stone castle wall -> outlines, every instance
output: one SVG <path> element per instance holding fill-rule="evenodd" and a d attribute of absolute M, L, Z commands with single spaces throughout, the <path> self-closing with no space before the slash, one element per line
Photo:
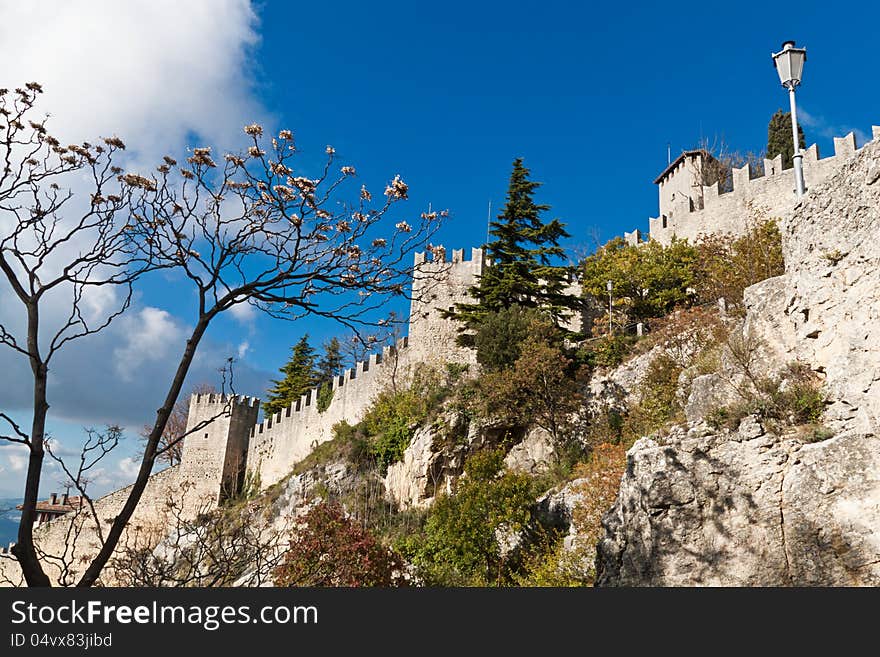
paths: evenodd
<path fill-rule="evenodd" d="M 190 399 L 187 424 L 187 435 L 183 445 L 181 464 L 181 479 L 189 482 L 193 489 L 194 497 L 216 505 L 225 497 L 232 497 L 238 492 L 248 450 L 249 435 L 257 421 L 259 413 L 259 400 L 251 397 L 235 397 L 219 394 L 195 394 Z"/>
<path fill-rule="evenodd" d="M 766 212 L 771 217 L 782 217 L 788 214 L 797 202 L 793 169 L 782 169 L 781 155 L 774 159 L 764 161 L 764 174 L 756 178 L 749 165 L 733 170 L 733 188 L 731 192 L 720 193 L 718 184 L 702 187 L 702 207 L 690 211 L 688 207 L 678 206 L 666 216 L 649 219 L 650 237 L 664 245 L 670 243 L 673 237 L 686 238 L 693 243 L 701 234 L 720 233 L 742 234 L 748 228 L 747 223 L 752 208 Z M 813 145 L 804 151 L 804 176 L 808 190 L 826 179 L 853 157 L 857 150 L 854 133 L 834 140 L 834 155 L 820 160 L 818 145 Z M 880 127 L 874 126 L 873 132 L 875 139 L 880 133 Z"/>
<path fill-rule="evenodd" d="M 45 571 L 53 584 L 72 585 L 76 582 L 102 545 L 94 520 L 89 509 L 85 507 L 78 512 L 72 512 L 35 527 L 33 532 L 35 543 Z M 120 541 L 120 547 L 142 541 L 164 530 L 168 523 L 167 503 L 188 500 L 188 486 L 182 485 L 179 473 L 180 466 L 173 466 L 153 474 L 149 479 L 140 501 Z M 124 504 L 133 486 L 127 486 L 104 496 L 94 501 L 95 514 L 105 534 Z M 2 554 L 0 560 L 0 586 L 24 584 L 17 560 L 9 554 Z M 102 575 L 102 582 L 113 583 L 112 567 L 108 566 Z"/>
<path fill-rule="evenodd" d="M 482 249 L 473 249 L 471 260 L 464 260 L 462 251 L 453 251 L 452 262 L 447 262 L 442 251 L 436 249 L 431 261 L 422 253 L 416 253 L 408 337 L 402 338 L 394 348 L 386 347 L 381 354 L 374 354 L 334 379 L 332 400 L 326 410 L 319 412 L 316 403 L 318 389 L 311 390 L 295 402 L 251 429 L 246 462 L 250 477 L 258 479 L 261 487 L 271 486 L 288 474 L 293 466 L 307 456 L 318 445 L 333 438 L 333 426 L 342 421 L 354 424 L 361 420 L 379 392 L 391 385 L 406 385 L 417 365 L 441 365 L 448 362 L 475 364 L 473 351 L 455 346 L 456 322 L 443 318 L 442 312 L 470 299 L 467 291 L 482 273 L 484 264 Z"/>

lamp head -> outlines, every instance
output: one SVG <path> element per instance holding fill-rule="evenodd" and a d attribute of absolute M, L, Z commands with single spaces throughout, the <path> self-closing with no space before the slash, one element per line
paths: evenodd
<path fill-rule="evenodd" d="M 782 45 L 782 50 L 771 55 L 782 85 L 789 89 L 793 89 L 798 86 L 801 82 L 804 63 L 806 60 L 806 48 L 797 48 L 794 41 L 785 41 Z"/>

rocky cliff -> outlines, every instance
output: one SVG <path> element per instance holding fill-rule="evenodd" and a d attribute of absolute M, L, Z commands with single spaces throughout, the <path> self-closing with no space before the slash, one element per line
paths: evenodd
<path fill-rule="evenodd" d="M 688 404 L 688 423 L 662 438 L 643 438 L 631 448 L 617 501 L 603 521 L 606 533 L 598 548 L 597 567 L 600 585 L 876 585 L 880 583 L 880 444 L 877 434 L 880 411 L 880 198 L 880 141 L 875 140 L 823 184 L 816 185 L 782 222 L 786 273 L 747 289 L 747 316 L 741 328 L 743 339 L 753 339 L 764 372 L 797 360 L 807 364 L 822 380 L 826 403 L 824 422 L 831 431 L 805 438 L 803 433 L 771 432 L 754 416 L 746 417 L 735 430 L 712 429 L 704 420 L 712 404 L 731 397 L 724 376 L 708 375 L 695 379 Z"/>

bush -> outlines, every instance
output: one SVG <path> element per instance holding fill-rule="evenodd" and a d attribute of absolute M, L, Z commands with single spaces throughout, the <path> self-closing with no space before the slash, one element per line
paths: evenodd
<path fill-rule="evenodd" d="M 750 386 L 738 390 L 743 400 L 737 403 L 714 409 L 707 419 L 710 425 L 717 429 L 721 428 L 736 429 L 743 418 L 754 413 L 767 422 L 775 430 L 781 430 L 787 427 L 810 426 L 818 426 L 824 411 L 826 399 L 819 380 L 806 364 L 800 363 L 790 363 L 786 368 L 774 376 L 764 377 L 751 377 Z"/>
<path fill-rule="evenodd" d="M 472 455 L 465 464 L 465 476 L 459 479 L 455 495 L 440 495 L 429 512 L 423 533 L 401 543 L 427 585 L 452 586 L 460 585 L 469 586 L 504 585 L 510 583 L 520 561 L 518 555 L 505 548 L 505 537 L 516 535 L 531 523 L 531 510 L 536 492 L 529 477 L 521 473 L 502 472 L 504 450 L 491 450 Z"/>
<path fill-rule="evenodd" d="M 579 362 L 592 367 L 616 367 L 623 363 L 630 354 L 633 346 L 637 340 L 636 336 L 624 334 L 605 335 L 589 343 L 580 349 L 577 356 Z"/>
<path fill-rule="evenodd" d="M 712 302 L 723 297 L 729 305 L 737 306 L 742 303 L 744 288 L 766 279 L 784 273 L 784 265 L 781 236 L 775 220 L 759 218 L 746 234 L 739 237 L 723 234 L 703 235 L 698 245 L 694 284 L 700 302 Z"/>
<path fill-rule="evenodd" d="M 284 559 L 275 572 L 275 582 L 277 586 L 355 587 L 374 586 L 388 587 L 407 585 L 403 562 L 395 552 L 380 544 L 374 536 L 346 515 L 341 506 L 332 502 L 321 502 L 308 511 L 296 524 Z"/>
<path fill-rule="evenodd" d="M 527 341 L 523 344 L 520 356 L 512 367 L 506 370 L 484 374 L 479 381 L 479 397 L 482 415 L 487 418 L 500 421 L 510 426 L 522 426 L 535 425 L 544 429 L 551 435 L 556 446 L 562 447 L 570 436 L 583 401 L 577 372 L 571 373 L 575 364 L 560 346 L 553 343 L 544 331 L 545 326 L 533 322 Z"/>
<path fill-rule="evenodd" d="M 467 370 L 466 366 L 452 364 L 440 371 L 422 366 L 415 374 L 410 388 L 402 390 L 386 389 L 379 394 L 357 428 L 367 440 L 370 452 L 383 473 L 391 463 L 401 460 L 418 426 L 430 420 L 450 394 L 455 384 Z"/>
<path fill-rule="evenodd" d="M 551 322 L 540 310 L 513 305 L 501 310 L 487 313 L 475 332 L 474 339 L 477 361 L 486 372 L 500 371 L 511 367 L 520 356 L 522 343 L 527 339 L 534 323 L 543 322 L 551 326 Z"/>
<path fill-rule="evenodd" d="M 324 384 L 319 389 L 316 400 L 316 407 L 319 413 L 325 412 L 329 407 L 332 401 L 334 394 L 334 390 L 330 384 Z"/>

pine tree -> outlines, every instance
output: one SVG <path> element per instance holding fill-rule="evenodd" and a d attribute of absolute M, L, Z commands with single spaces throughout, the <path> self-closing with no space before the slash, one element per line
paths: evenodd
<path fill-rule="evenodd" d="M 540 215 L 550 209 L 548 205 L 536 204 L 533 197 L 541 183 L 529 180 L 530 171 L 523 164 L 522 157 L 514 159 L 505 208 L 490 225 L 490 235 L 495 239 L 486 245 L 486 253 L 491 262 L 470 292 L 477 302 L 472 304 L 458 304 L 455 311 L 446 314 L 462 322 L 460 344 L 472 346 L 474 335 L 463 332 L 476 330 L 488 314 L 517 305 L 524 307 L 540 307 L 559 324 L 568 309 L 573 308 L 577 301 L 562 294 L 567 284 L 567 269 L 552 263 L 565 255 L 558 241 L 569 236 L 558 218 L 544 224 Z"/>
<path fill-rule="evenodd" d="M 771 159 L 780 154 L 782 155 L 782 165 L 784 169 L 793 167 L 793 160 L 794 150 L 792 142 L 792 125 L 790 112 L 783 112 L 780 108 L 771 118 L 768 127 L 768 141 L 766 158 Z M 804 149 L 806 145 L 804 133 L 800 125 L 798 125 L 798 134 L 799 148 Z"/>
<path fill-rule="evenodd" d="M 269 390 L 267 401 L 262 405 L 265 415 L 270 416 L 285 408 L 308 391 L 316 386 L 318 382 L 318 376 L 315 370 L 315 357 L 314 349 L 309 345 L 307 333 L 294 346 L 289 360 L 279 371 L 284 375 L 282 379 L 272 381 L 273 387 Z"/>

